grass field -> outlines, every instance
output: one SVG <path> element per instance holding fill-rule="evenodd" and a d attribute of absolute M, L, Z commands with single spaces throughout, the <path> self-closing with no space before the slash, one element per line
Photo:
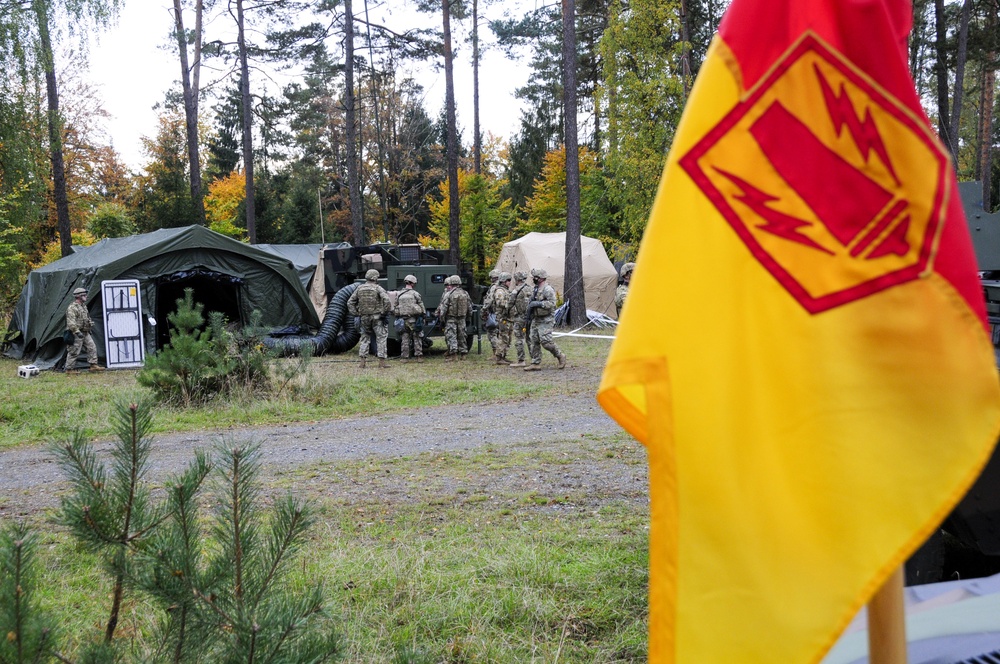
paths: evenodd
<path fill-rule="evenodd" d="M 290 490 L 317 505 L 320 517 L 296 571 L 296 582 L 321 578 L 326 590 L 328 612 L 343 635 L 348 662 L 547 662 L 645 662 L 648 510 L 645 490 L 645 454 L 641 446 L 616 429 L 569 440 L 400 457 L 320 462 L 278 475 L 265 490 L 271 494 Z M 196 408 L 161 407 L 155 415 L 156 431 L 191 431 L 344 417 L 450 403 L 476 405 L 524 399 L 527 390 L 557 405 L 560 394 L 594 391 L 608 348 L 605 340 L 560 339 L 570 358 L 570 369 L 525 375 L 489 366 L 486 356 L 472 356 L 468 363 L 444 364 L 438 356 L 421 365 L 400 365 L 386 371 L 358 371 L 352 357 L 317 358 L 306 378 L 266 401 L 248 398 Z M 0 390 L 11 397 L 0 401 L 0 449 L 57 439 L 78 425 L 95 438 L 108 436 L 107 410 L 112 400 L 139 392 L 131 371 L 69 377 L 49 372 L 30 380 L 16 378 L 16 361 L 0 361 Z M 40 556 L 44 564 L 43 607 L 61 616 L 71 644 L 100 636 L 111 586 L 93 561 L 56 528 L 40 517 L 35 525 L 44 530 Z M 132 594 L 119 631 L 129 651 L 141 652 L 152 609 L 143 597 Z"/>

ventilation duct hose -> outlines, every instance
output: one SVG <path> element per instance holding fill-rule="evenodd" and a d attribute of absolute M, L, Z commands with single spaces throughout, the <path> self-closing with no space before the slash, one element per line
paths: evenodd
<path fill-rule="evenodd" d="M 347 314 L 347 303 L 351 295 L 357 288 L 359 284 L 349 284 L 335 293 L 328 304 L 324 319 L 316 335 L 310 336 L 306 335 L 274 337 L 268 336 L 263 339 L 265 347 L 280 350 L 282 355 L 286 356 L 299 354 L 305 345 L 311 346 L 313 355 L 322 355 L 329 351 L 336 353 L 346 352 L 355 346 L 360 338 L 360 333 L 355 327 L 351 318 Z"/>

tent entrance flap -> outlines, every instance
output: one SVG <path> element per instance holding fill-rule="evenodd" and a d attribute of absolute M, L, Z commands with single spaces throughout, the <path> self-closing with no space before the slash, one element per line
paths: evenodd
<path fill-rule="evenodd" d="M 157 279 L 156 290 L 156 348 L 161 348 L 169 342 L 170 325 L 167 316 L 177 310 L 177 300 L 184 300 L 184 291 L 188 288 L 192 289 L 194 302 L 204 305 L 203 314 L 207 320 L 210 312 L 220 312 L 229 323 L 246 324 L 243 319 L 241 301 L 243 280 L 238 277 L 208 270 L 199 269 L 172 273 Z"/>

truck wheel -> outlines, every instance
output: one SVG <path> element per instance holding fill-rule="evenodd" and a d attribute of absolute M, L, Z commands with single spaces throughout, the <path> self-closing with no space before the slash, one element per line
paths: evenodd
<path fill-rule="evenodd" d="M 945 544 L 943 531 L 938 527 L 928 539 L 905 563 L 905 586 L 920 585 L 942 581 L 945 558 Z"/>

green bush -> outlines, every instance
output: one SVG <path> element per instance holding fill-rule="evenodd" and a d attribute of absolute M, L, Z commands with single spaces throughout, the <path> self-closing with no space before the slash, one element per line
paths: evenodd
<path fill-rule="evenodd" d="M 206 327 L 203 304 L 193 302 L 192 289 L 186 289 L 184 298 L 177 301 L 177 310 L 167 317 L 171 327 L 169 344 L 148 360 L 137 376 L 138 383 L 152 389 L 159 398 L 178 401 L 186 405 L 205 402 L 218 395 L 248 395 L 282 391 L 292 379 L 306 371 L 311 355 L 307 352 L 295 362 L 278 365 L 278 353 L 266 348 L 260 312 L 253 312 L 247 325 L 231 330 L 220 312 L 210 312 Z"/>
<path fill-rule="evenodd" d="M 321 582 L 291 583 L 289 577 L 315 518 L 312 507 L 290 495 L 274 500 L 269 510 L 261 493 L 259 445 L 253 444 L 219 445 L 214 456 L 196 450 L 192 463 L 181 474 L 168 478 L 158 495 L 146 479 L 149 469 L 151 407 L 147 404 L 117 403 L 113 413 L 118 437 L 111 450 L 111 463 L 106 465 L 79 432 L 69 441 L 53 449 L 73 488 L 63 499 L 57 519 L 81 545 L 84 552 L 98 556 L 111 583 L 110 607 L 101 643 L 85 638 L 78 654 L 79 662 L 194 662 L 295 664 L 327 662 L 338 658 L 343 647 L 326 610 Z M 40 658 L 52 649 L 53 631 L 46 616 L 37 615 L 29 590 L 30 566 L 17 562 L 33 549 L 23 531 L 0 535 L 0 605 L 0 626 L 9 625 L 7 644 L 24 641 Z M 151 601 L 156 625 L 137 642 L 119 634 L 119 618 L 128 593 L 137 601 Z M 42 661 L 20 657 L 6 658 L 0 641 L 0 662 Z M 7 617 L 16 608 L 32 621 Z M 208 504 L 215 508 L 212 517 L 202 514 Z M 5 596 L 20 601 L 11 606 Z"/>

